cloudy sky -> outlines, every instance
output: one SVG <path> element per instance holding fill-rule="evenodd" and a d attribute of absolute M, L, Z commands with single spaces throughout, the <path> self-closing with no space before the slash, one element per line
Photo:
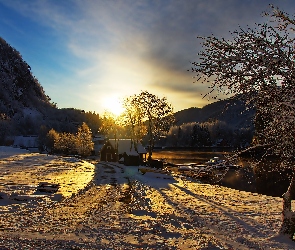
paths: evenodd
<path fill-rule="evenodd" d="M 255 22 L 264 22 L 268 20 L 261 13 L 270 10 L 269 6 L 270 2 L 291 14 L 295 14 L 295 5 L 294 0 L 275 0 L 271 2 L 263 0 L 123 0 L 65 0 L 61 1 L 47 0 L 0 0 L 0 36 L 21 53 L 25 61 L 31 66 L 33 74 L 38 78 L 46 93 L 59 108 L 72 107 L 102 113 L 106 110 L 114 112 L 118 102 L 124 98 L 146 90 L 160 97 L 166 97 L 176 111 L 191 107 L 202 107 L 210 102 L 206 99 L 202 99 L 201 93 L 207 93 L 208 87 L 194 82 L 192 73 L 187 71 L 191 66 L 191 62 L 198 60 L 197 54 L 201 47 L 197 36 L 204 36 L 213 34 L 220 37 L 229 37 L 229 31 L 233 31 L 239 27 L 253 26 Z"/>

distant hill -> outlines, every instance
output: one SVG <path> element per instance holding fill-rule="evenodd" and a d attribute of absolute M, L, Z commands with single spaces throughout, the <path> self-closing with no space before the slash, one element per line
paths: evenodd
<path fill-rule="evenodd" d="M 207 105 L 202 108 L 191 108 L 180 111 L 175 113 L 176 121 L 177 121 L 177 125 L 181 125 L 186 123 L 199 122 L 199 123 L 217 120 L 226 122 L 230 126 L 236 128 L 248 128 L 253 127 L 253 119 L 255 112 L 255 110 L 247 107 L 244 102 L 237 98 L 233 99 L 230 99 L 218 101 Z"/>
<path fill-rule="evenodd" d="M 166 136 L 162 138 L 157 142 L 157 146 L 164 147 L 218 147 L 245 148 L 251 144 L 254 133 L 254 125 L 253 120 L 255 113 L 255 109 L 247 107 L 240 97 L 237 97 L 219 101 L 207 105 L 202 108 L 190 108 L 175 113 L 176 123 L 173 127 L 172 126 Z"/>
<path fill-rule="evenodd" d="M 44 90 L 37 78 L 32 75 L 31 68 L 23 59 L 20 53 L 0 37 L 0 145 L 3 145 L 8 137 L 13 137 L 17 135 L 37 135 L 41 130 L 41 126 L 43 132 L 52 128 L 59 132 L 66 132 L 75 133 L 78 126 L 85 122 L 87 123 L 94 133 L 99 130 L 100 124 L 99 115 L 94 113 L 89 112 L 85 113 L 84 111 L 71 108 L 67 109 L 58 109 L 55 104 L 51 103 L 50 97 L 46 95 Z M 177 112 L 176 115 L 177 125 L 181 125 L 186 123 L 214 121 L 216 120 L 223 121 L 229 126 L 234 129 L 247 128 L 253 128 L 252 119 L 254 114 L 254 110 L 247 110 L 245 105 L 242 101 L 232 99 L 230 100 L 224 100 L 209 104 L 202 108 L 191 108 Z"/>
<path fill-rule="evenodd" d="M 39 133 L 41 126 L 45 127 L 48 129 L 53 128 L 60 132 L 74 132 L 81 123 L 86 122 L 92 126 L 93 131 L 97 131 L 98 127 L 98 114 L 86 113 L 83 111 L 75 109 L 58 109 L 55 104 L 51 103 L 50 97 L 46 95 L 44 90 L 37 78 L 32 75 L 31 68 L 23 59 L 20 53 L 8 44 L 4 39 L 0 37 L 0 145 L 5 143 L 6 137 L 12 137 L 16 135 L 35 135 Z"/>

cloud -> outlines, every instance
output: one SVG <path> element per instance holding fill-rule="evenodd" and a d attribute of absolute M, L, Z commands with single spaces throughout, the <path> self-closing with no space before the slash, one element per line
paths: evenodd
<path fill-rule="evenodd" d="M 67 105 L 76 105 L 81 98 L 80 108 L 84 105 L 100 111 L 100 96 L 107 95 L 115 95 L 128 96 L 146 89 L 154 94 L 163 93 L 173 102 L 177 110 L 192 106 L 200 106 L 209 101 L 202 99 L 201 93 L 206 93 L 208 89 L 205 85 L 193 83 L 192 74 L 186 71 L 192 66 L 190 62 L 198 60 L 198 52 L 201 48 L 200 41 L 196 36 L 207 36 L 212 34 L 223 37 L 230 38 L 230 31 L 237 29 L 239 25 L 244 26 L 263 21 L 262 12 L 268 9 L 268 2 L 251 0 L 239 1 L 232 0 L 188 1 L 167 0 L 159 1 L 154 0 L 96 1 L 71 0 L 63 1 L 38 0 L 24 1 L 18 0 L 10 1 L 0 0 L 4 4 L 17 11 L 22 15 L 45 27 L 49 27 L 58 38 L 57 46 L 62 46 L 66 49 L 67 57 L 58 55 L 60 67 L 69 69 L 63 74 L 59 71 L 61 82 L 55 84 L 63 84 L 65 89 L 72 98 L 67 98 Z M 58 97 L 56 103 L 66 105 L 55 91 L 51 92 Z M 48 76 L 45 82 L 51 88 L 53 84 Z M 282 4 L 277 0 L 273 3 Z M 287 1 L 283 3 L 292 3 L 292 1 Z"/>

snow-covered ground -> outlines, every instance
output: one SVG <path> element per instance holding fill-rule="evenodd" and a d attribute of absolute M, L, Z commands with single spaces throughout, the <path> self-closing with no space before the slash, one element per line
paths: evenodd
<path fill-rule="evenodd" d="M 121 165 L 117 163 L 97 162 L 90 163 L 71 157 L 48 156 L 41 154 L 32 154 L 25 152 L 15 152 L 16 149 L 0 147 L 0 191 L 9 194 L 16 193 L 33 198 L 23 202 L 6 199 L 0 200 L 0 249 L 163 249 L 295 249 L 295 243 L 284 236 L 278 235 L 281 220 L 282 198 L 266 196 L 198 182 L 178 175 L 149 172 L 142 176 L 137 167 Z M 34 196 L 37 182 L 44 181 L 61 183 L 61 188 L 56 195 Z"/>
<path fill-rule="evenodd" d="M 10 147 L 0 146 L 0 159 L 3 158 L 9 157 L 15 155 L 24 154 L 31 153 L 27 150 L 18 148 Z"/>

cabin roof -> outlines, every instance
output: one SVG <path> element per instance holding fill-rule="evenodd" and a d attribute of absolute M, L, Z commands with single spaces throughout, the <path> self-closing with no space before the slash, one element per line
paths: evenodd
<path fill-rule="evenodd" d="M 125 151 L 128 155 L 132 155 L 145 154 L 147 153 L 146 149 L 143 147 L 141 143 L 137 143 L 137 151 L 135 151 L 134 146 L 131 147 L 131 139 L 116 139 L 118 140 L 113 139 L 109 139 L 109 141 L 114 149 L 115 147 L 115 143 L 117 143 L 118 147 L 118 154 L 123 154 Z"/>
<path fill-rule="evenodd" d="M 104 141 L 105 140 L 105 136 L 103 135 L 97 135 L 93 136 L 93 139 L 91 139 L 95 142 L 96 141 Z"/>

